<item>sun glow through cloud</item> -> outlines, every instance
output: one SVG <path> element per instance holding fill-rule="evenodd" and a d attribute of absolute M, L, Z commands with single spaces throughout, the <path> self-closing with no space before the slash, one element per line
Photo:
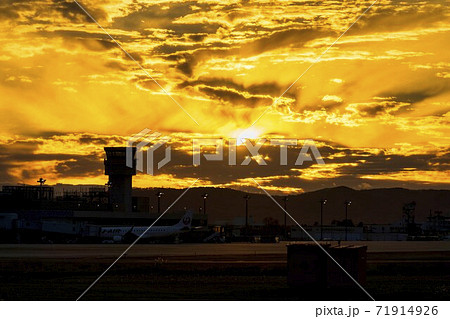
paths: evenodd
<path fill-rule="evenodd" d="M 245 141 L 249 139 L 253 140 L 259 138 L 262 130 L 261 130 L 251 127 L 252 128 L 244 129 L 240 129 L 235 131 L 230 134 L 230 138 L 231 137 L 236 139 L 236 143 L 237 145 L 241 145 L 245 144 Z"/>

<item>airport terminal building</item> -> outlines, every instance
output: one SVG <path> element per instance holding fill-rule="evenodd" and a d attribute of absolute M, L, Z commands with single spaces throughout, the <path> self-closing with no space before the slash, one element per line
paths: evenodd
<path fill-rule="evenodd" d="M 105 147 L 106 157 L 104 161 L 105 167 L 105 174 L 109 176 L 109 182 L 103 187 L 97 186 L 66 190 L 56 195 L 54 187 L 44 185 L 45 180 L 39 179 L 40 186 L 21 185 L 17 186 L 3 186 L 0 195 L 0 241 L 7 242 L 38 242 L 46 238 L 59 238 L 65 241 L 76 240 L 83 238 L 93 239 L 97 237 L 102 226 L 150 226 L 161 214 L 150 203 L 150 196 L 132 196 L 132 176 L 136 174 L 135 161 L 132 163 L 133 167 L 126 166 L 126 147 Z M 183 215 L 185 211 L 169 211 L 158 221 L 158 225 L 172 225 L 177 223 Z M 192 226 L 207 225 L 207 215 L 197 213 L 193 215 Z M 133 154 L 136 148 L 132 148 Z"/>

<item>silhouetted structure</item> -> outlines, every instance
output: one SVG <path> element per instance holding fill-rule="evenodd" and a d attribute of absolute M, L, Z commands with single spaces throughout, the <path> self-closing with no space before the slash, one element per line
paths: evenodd
<path fill-rule="evenodd" d="M 24 203 L 24 201 L 37 201 L 41 200 L 48 201 L 53 200 L 54 196 L 54 191 L 53 187 L 45 186 L 31 186 L 26 185 L 22 186 L 3 186 L 2 191 L 5 195 L 9 196 L 12 201 L 19 203 Z"/>
<path fill-rule="evenodd" d="M 410 236 L 414 236 L 420 234 L 420 230 L 418 226 L 415 221 L 415 214 L 416 202 L 414 201 L 403 205 L 403 220 L 405 224 L 406 230 L 406 231 Z"/>
<path fill-rule="evenodd" d="M 136 148 L 132 146 L 132 163 L 131 167 L 127 165 L 126 156 L 127 158 L 127 147 L 105 147 L 106 157 L 104 161 L 105 169 L 105 175 L 109 175 L 109 199 L 113 211 L 119 211 L 132 212 L 132 176 L 136 174 L 136 162 L 135 158 Z"/>

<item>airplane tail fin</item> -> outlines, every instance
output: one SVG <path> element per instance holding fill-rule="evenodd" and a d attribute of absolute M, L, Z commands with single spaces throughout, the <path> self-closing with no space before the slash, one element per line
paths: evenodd
<path fill-rule="evenodd" d="M 191 211 L 186 211 L 182 218 L 180 220 L 177 225 L 180 229 L 185 229 L 189 230 L 191 227 L 193 215 L 193 212 Z"/>

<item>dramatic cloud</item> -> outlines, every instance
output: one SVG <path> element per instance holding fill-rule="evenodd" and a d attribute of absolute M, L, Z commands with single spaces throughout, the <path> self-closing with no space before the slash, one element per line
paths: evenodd
<path fill-rule="evenodd" d="M 450 119 L 449 6 L 445 0 L 421 1 L 379 0 L 332 48 L 328 48 L 364 11 L 373 1 L 364 0 L 338 1 L 185 1 L 81 0 L 81 4 L 128 53 L 128 55 L 71 0 L 4 0 L 0 5 L 0 161 L 0 183 L 33 183 L 42 174 L 55 183 L 105 183 L 102 171 L 103 146 L 124 145 L 127 138 L 147 127 L 172 137 L 174 160 L 151 178 L 142 174 L 136 177 L 136 185 L 184 187 L 195 177 L 200 177 L 205 185 L 242 188 L 251 187 L 253 177 L 273 191 L 295 192 L 339 185 L 365 188 L 385 186 L 420 187 L 448 187 Z M 260 156 L 269 164 L 230 167 L 225 163 L 206 162 L 198 168 L 192 167 L 192 137 L 235 138 L 256 138 L 265 136 L 317 140 L 326 165 L 322 166 L 309 162 L 304 167 L 275 165 L 279 160 L 279 147 L 266 146 Z M 287 152 L 293 161 L 300 149 L 293 147 Z M 240 144 L 237 155 L 246 158 L 246 149 Z"/>

